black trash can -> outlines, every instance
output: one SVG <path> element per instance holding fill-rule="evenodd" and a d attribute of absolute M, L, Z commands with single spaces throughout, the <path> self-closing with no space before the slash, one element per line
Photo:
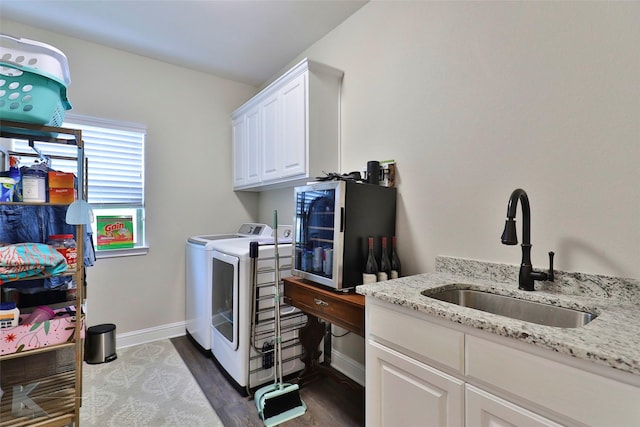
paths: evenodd
<path fill-rule="evenodd" d="M 85 362 L 92 364 L 98 364 L 112 361 L 117 359 L 115 333 L 116 328 L 115 324 L 102 324 L 90 327 L 87 330 L 85 341 Z"/>

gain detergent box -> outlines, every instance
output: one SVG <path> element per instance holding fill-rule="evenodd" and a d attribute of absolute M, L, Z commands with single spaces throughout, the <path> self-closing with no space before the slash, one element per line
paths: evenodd
<path fill-rule="evenodd" d="M 133 225 L 132 216 L 97 216 L 97 249 L 101 250 L 130 248 L 134 248 L 133 229 Z"/>

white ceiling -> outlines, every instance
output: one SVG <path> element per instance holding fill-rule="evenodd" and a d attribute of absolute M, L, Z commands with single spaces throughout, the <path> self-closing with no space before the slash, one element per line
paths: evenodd
<path fill-rule="evenodd" d="M 299 54 L 337 26 L 365 4 L 367 0 L 162 0 L 0 0 L 0 14 L 2 18 L 112 47 L 122 50 L 176 64 L 257 86 L 265 82 Z"/>

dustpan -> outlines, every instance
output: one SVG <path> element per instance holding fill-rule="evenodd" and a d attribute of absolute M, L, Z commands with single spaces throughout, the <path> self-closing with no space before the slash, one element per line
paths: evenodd
<path fill-rule="evenodd" d="M 275 345 L 274 349 L 276 362 L 274 376 L 274 383 L 263 387 L 257 390 L 254 396 L 255 403 L 260 417 L 263 421 L 265 426 L 269 427 L 277 425 L 302 415 L 306 412 L 307 407 L 301 399 L 299 393 L 299 386 L 295 384 L 288 384 L 283 382 L 282 355 L 280 313 L 280 267 L 279 263 L 277 210 L 274 210 L 274 247 L 275 269 L 274 313 L 275 321 Z"/>
<path fill-rule="evenodd" d="M 87 193 L 84 188 L 84 183 L 85 181 L 83 173 L 84 167 L 83 147 L 78 147 L 77 165 L 78 193 L 77 199 L 69 205 L 66 214 L 66 223 L 74 225 L 89 225 L 93 220 L 93 212 L 90 206 L 86 200 L 84 200 L 83 195 Z"/>
<path fill-rule="evenodd" d="M 275 426 L 302 415 L 306 412 L 307 407 L 300 397 L 298 384 L 288 384 L 280 382 L 260 388 L 256 392 L 254 397 L 258 412 L 266 427 L 270 427 Z"/>

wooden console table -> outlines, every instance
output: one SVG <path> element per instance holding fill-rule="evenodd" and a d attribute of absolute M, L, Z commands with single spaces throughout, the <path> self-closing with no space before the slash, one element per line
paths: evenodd
<path fill-rule="evenodd" d="M 364 337 L 364 318 L 365 296 L 353 293 L 339 293 L 310 281 L 292 276 L 283 279 L 284 285 L 284 295 L 287 303 L 298 308 L 307 314 L 307 323 L 300 331 L 300 338 L 304 351 L 302 359 L 306 366 L 298 378 L 299 386 L 312 380 L 322 373 L 327 373 L 326 369 L 330 364 L 330 331 L 326 335 L 327 326 L 321 319 Z M 319 358 L 322 353 L 318 348 L 323 337 L 325 337 L 325 347 L 324 362 L 320 365 Z"/>

